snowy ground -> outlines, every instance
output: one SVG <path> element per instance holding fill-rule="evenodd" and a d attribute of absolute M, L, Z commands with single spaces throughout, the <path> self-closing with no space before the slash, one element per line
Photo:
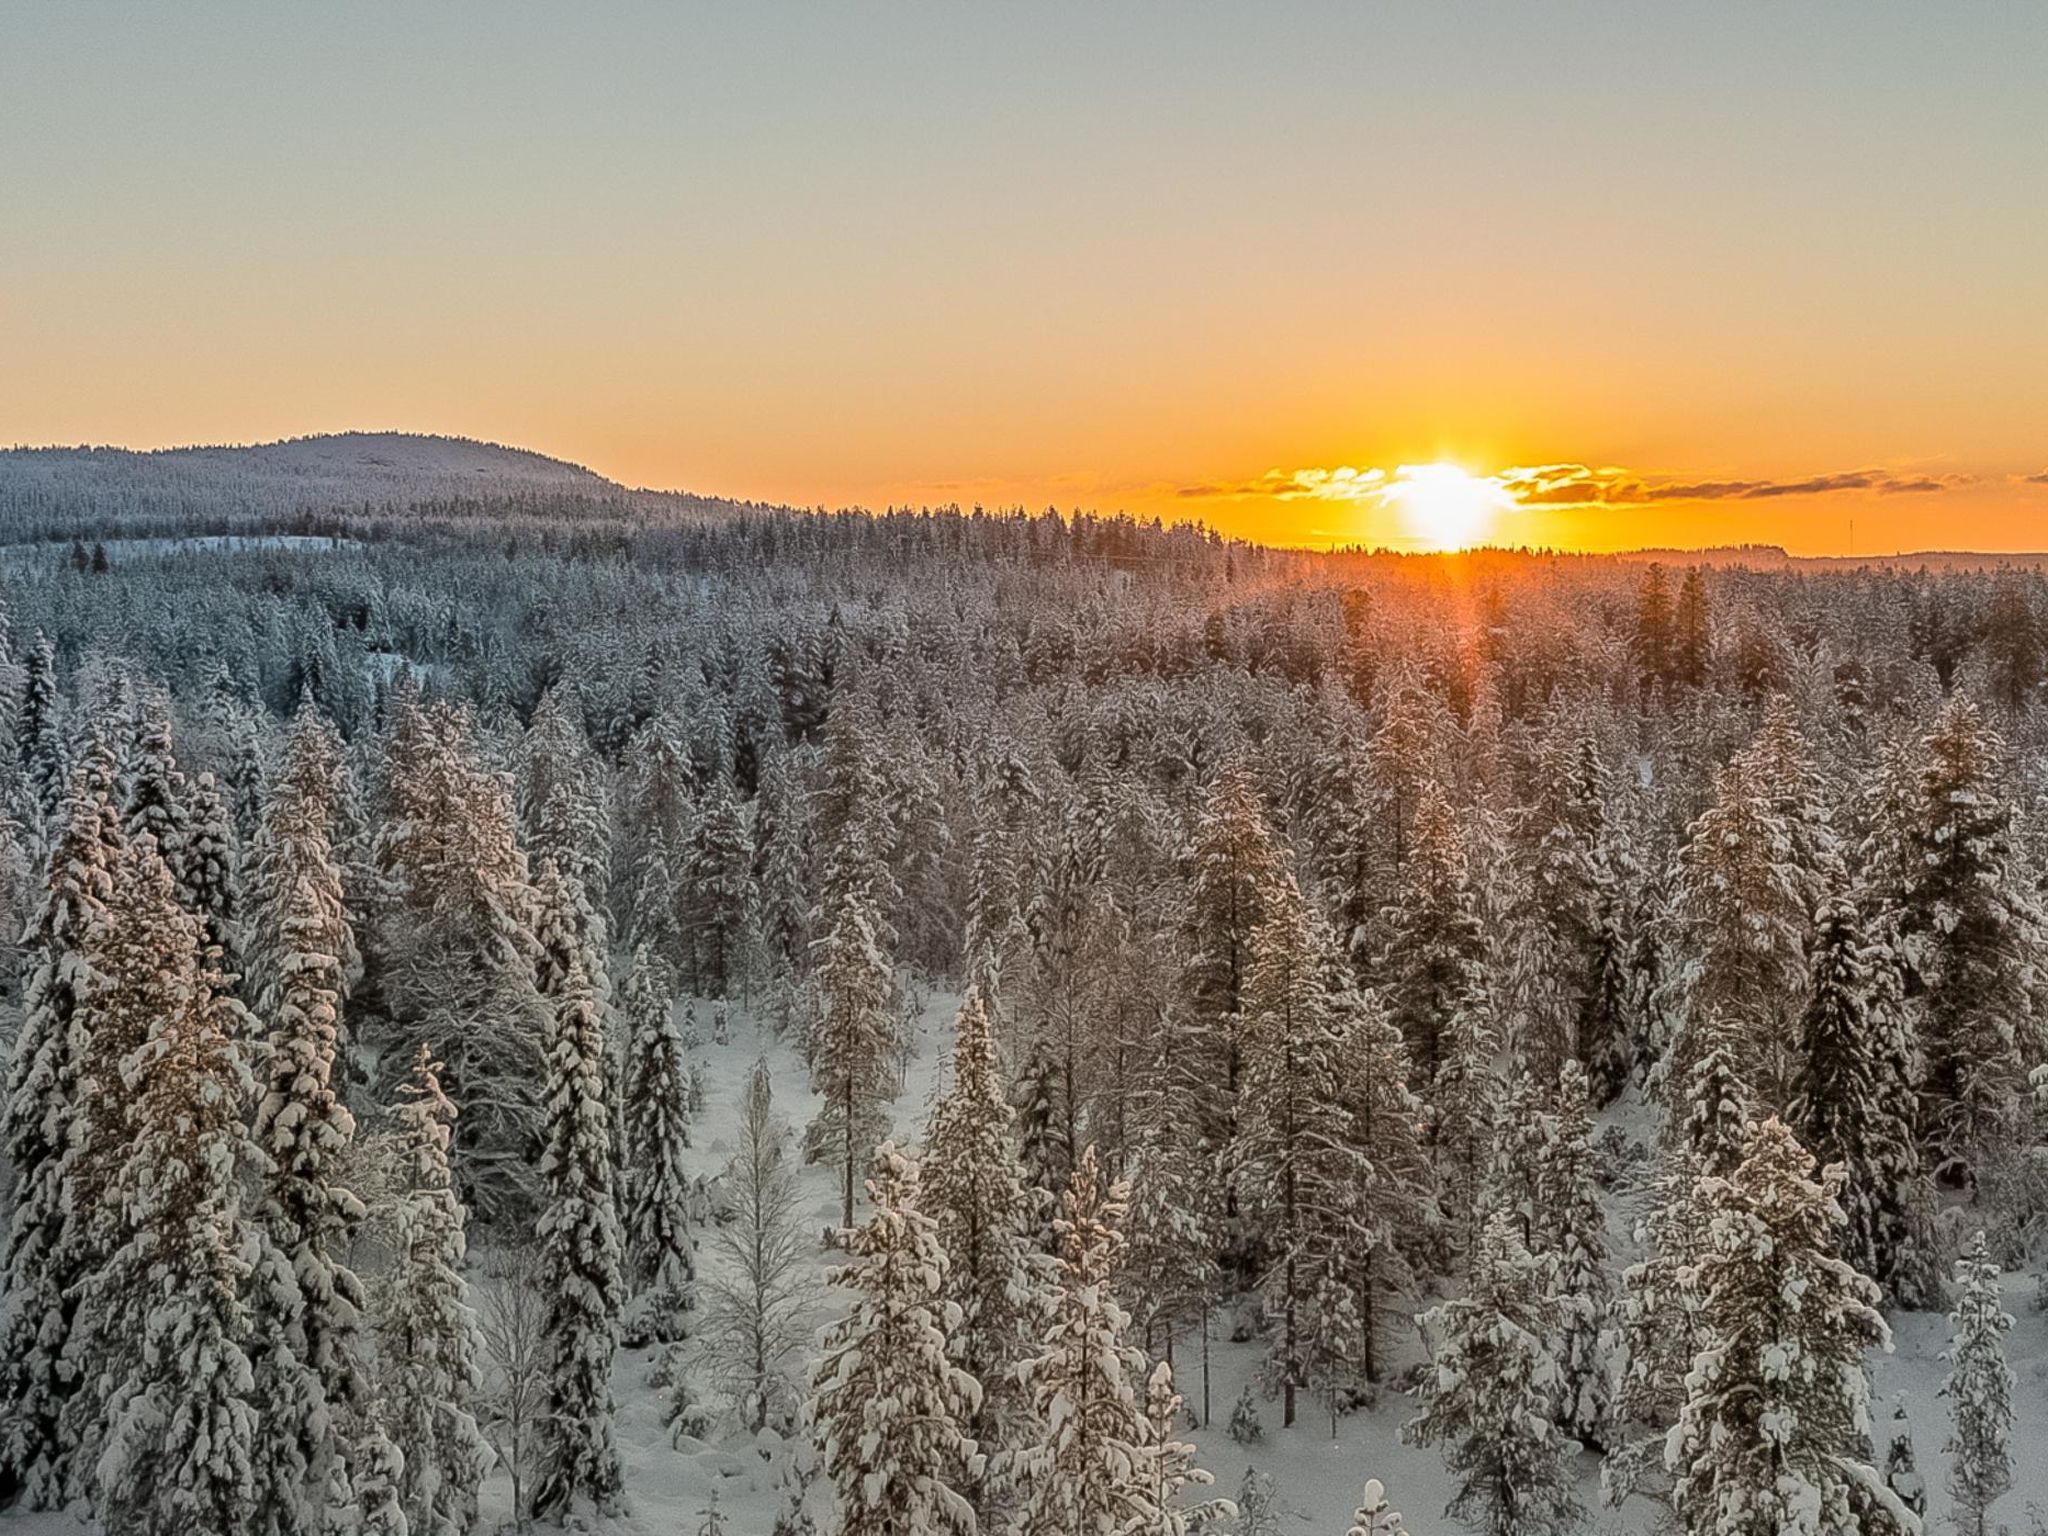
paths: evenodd
<path fill-rule="evenodd" d="M 1260 1403 L 1265 1442 L 1241 1448 L 1223 1430 L 1241 1388 L 1259 1369 L 1261 1343 L 1228 1343 L 1224 1323 L 1212 1348 L 1212 1426 L 1189 1434 L 1222 1494 L 1234 1493 L 1248 1465 L 1274 1476 L 1284 1531 L 1343 1536 L 1364 1478 L 1379 1477 L 1417 1536 L 1460 1529 L 1440 1515 L 1450 1489 L 1437 1450 L 1406 1447 L 1397 1433 L 1414 1406 L 1390 1390 L 1374 1408 L 1345 1416 L 1333 1441 L 1321 1407 L 1306 1399 L 1294 1430 L 1279 1429 L 1279 1403 Z M 624 1350 L 617 1368 L 618 1439 L 626 1477 L 627 1509 L 594 1529 L 616 1536 L 691 1536 L 714 1493 L 733 1536 L 766 1536 L 779 1504 L 780 1457 L 739 1435 L 678 1451 L 663 1422 L 663 1394 L 645 1385 L 653 1354 Z M 710 1007 L 696 1009 L 705 1105 L 693 1128 L 692 1174 L 715 1175 L 731 1150 L 742 1085 L 756 1058 L 765 1055 L 773 1072 L 777 1107 L 798 1134 L 816 1106 L 795 1053 L 751 1022 L 736 1015 L 726 1044 L 713 1042 Z M 1930 1486 L 1930 1533 L 1949 1530 L 1943 1475 L 1947 1404 L 1938 1397 L 1948 1325 L 1938 1314 L 1906 1314 L 1895 1318 L 1896 1352 L 1873 1360 L 1873 1400 L 1882 1454 L 1895 1395 L 1906 1392 L 1921 1471 Z M 2048 1508 L 2048 1463 L 2034 1449 L 2048 1442 L 2048 1318 L 2035 1308 L 2031 1277 L 2009 1276 L 2007 1306 L 2019 1320 L 2008 1341 L 2016 1377 L 2016 1488 L 1996 1505 L 1993 1517 L 2020 1534 L 2029 1530 L 2029 1504 Z M 933 998 L 916 1028 L 915 1054 L 896 1108 L 898 1138 L 915 1142 L 931 1099 L 948 1039 L 952 999 Z M 1580 1462 L 1588 1534 L 1655 1530 L 1657 1507 L 1640 1500 L 1616 1511 L 1598 1505 L 1598 1461 L 1587 1455 Z M 804 1216 L 820 1234 L 837 1224 L 838 1201 L 832 1169 L 803 1170 Z M 55 1536 L 83 1529 L 72 1515 L 0 1513 L 0 1536 Z M 500 1473 L 486 1487 L 482 1530 L 495 1530 L 510 1517 L 510 1482 Z M 1180 1352 L 1181 1389 L 1196 1408 L 1202 1396 L 1198 1349 L 1189 1340 Z M 819 1246 L 816 1321 L 821 1327 L 842 1304 L 823 1280 L 832 1258 Z M 1411 1338 L 1402 1354 L 1419 1359 L 1419 1346 Z"/>

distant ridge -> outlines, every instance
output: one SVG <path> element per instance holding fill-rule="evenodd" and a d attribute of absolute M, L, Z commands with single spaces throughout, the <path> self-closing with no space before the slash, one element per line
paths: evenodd
<path fill-rule="evenodd" d="M 161 484 L 219 488 L 232 482 L 269 482 L 279 489 L 298 487 L 293 502 L 379 498 L 379 491 L 403 493 L 400 499 L 453 491 L 465 486 L 505 487 L 518 484 L 611 492 L 622 488 L 584 467 L 524 449 L 456 437 L 390 432 L 348 432 L 307 436 L 253 445 L 214 445 L 141 450 L 94 446 L 0 449 L 0 473 L 11 481 L 40 480 L 51 486 L 84 491 L 151 481 Z"/>

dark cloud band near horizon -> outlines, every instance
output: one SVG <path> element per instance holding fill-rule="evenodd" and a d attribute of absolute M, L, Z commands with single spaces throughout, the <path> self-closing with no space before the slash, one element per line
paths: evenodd
<path fill-rule="evenodd" d="M 1643 476 L 1619 467 L 1558 463 L 1513 467 L 1478 478 L 1492 483 L 1518 506 L 1537 508 L 1640 506 L 1671 502 L 1756 501 L 1858 492 L 1882 495 L 1927 495 L 1982 484 L 1983 476 L 1963 474 L 1937 475 L 1869 468 L 1792 478 L 1682 479 Z M 1385 498 L 1396 489 L 1405 470 L 1343 466 L 1285 471 L 1276 469 L 1244 481 L 1202 483 L 1177 487 L 1173 493 L 1180 499 L 1248 499 L 1370 501 Z M 2021 484 L 2048 485 L 2048 471 L 2019 478 Z"/>

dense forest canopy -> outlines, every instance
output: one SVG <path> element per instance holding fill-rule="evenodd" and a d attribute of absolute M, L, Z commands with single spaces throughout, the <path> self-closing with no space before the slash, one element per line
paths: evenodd
<path fill-rule="evenodd" d="M 1997 1270 L 2031 1264 L 2043 1215 L 2041 902 L 2048 877 L 2048 590 L 2024 565 L 1281 551 L 1128 518 L 947 511 L 810 513 L 624 490 L 576 468 L 479 444 L 369 437 L 182 455 L 0 453 L 0 983 L 11 1050 L 0 1479 L 38 1505 L 88 1497 L 109 1529 L 298 1528 L 331 1505 L 364 1529 L 468 1530 L 483 1464 L 480 1343 L 465 1307 L 464 1234 L 538 1233 L 546 1319 L 530 1362 L 547 1403 L 492 1396 L 493 1426 L 540 1424 L 521 1502 L 547 1514 L 622 1497 L 608 1380 L 615 1345 L 717 1338 L 717 1364 L 675 1355 L 675 1420 L 815 1443 L 787 1519 L 838 1493 L 834 1529 L 1081 1531 L 1105 1509 L 1160 1532 L 1194 1516 L 1169 1357 L 1240 1296 L 1253 1296 L 1283 1416 L 1351 1413 L 1422 1349 L 1414 1440 L 1446 1446 L 1458 1518 L 1495 1532 L 1566 1529 L 1582 1517 L 1563 1447 L 1603 1455 L 1611 1497 L 1667 1501 L 1690 1531 L 1786 1529 L 1778 1499 L 1822 1530 L 1912 1529 L 1911 1489 L 1878 1468 L 1859 1364 L 1893 1308 L 1945 1306 L 1955 1264 L 1971 1404 L 1956 1508 L 1981 1512 L 2001 1492 Z M 784 1254 L 799 1247 L 764 1067 L 714 1219 L 684 1177 L 693 1045 L 674 1024 L 684 1003 L 759 1017 L 803 1054 L 818 1098 L 803 1155 L 834 1170 L 852 1310 L 825 1342 L 803 1430 Z M 885 1139 L 921 997 L 962 996 L 949 1086 L 916 1150 Z M 1080 1398 L 1121 1404 L 1086 1440 L 1046 1432 Z M 518 1340 L 498 1275 L 492 1349 Z M 1769 1478 L 1749 1453 L 1788 1414 Z M 1625 1196 L 1638 1221 L 1617 1243 L 1604 1211 Z M 1765 1356 L 1816 1368 L 1749 1382 Z M 155 1519 L 173 1485 L 192 1524 Z"/>

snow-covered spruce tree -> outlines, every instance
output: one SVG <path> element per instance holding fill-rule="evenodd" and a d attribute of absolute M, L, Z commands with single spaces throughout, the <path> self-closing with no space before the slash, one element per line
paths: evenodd
<path fill-rule="evenodd" d="M 1851 1536 L 1861 1529 L 1856 1504 L 1871 1499 L 1906 1531 L 1916 1527 L 1867 1463 L 1871 1430 L 1863 1356 L 1870 1347 L 1889 1347 L 1889 1332 L 1876 1309 L 1877 1288 L 1836 1255 L 1843 1218 L 1833 1196 L 1836 1177 L 1832 1169 L 1817 1183 L 1813 1161 L 1789 1128 L 1774 1118 L 1753 1129 L 1742 1162 L 1729 1177 L 1705 1179 L 1706 1246 L 1695 1266 L 1701 1348 L 1687 1382 L 1687 1399 L 1666 1448 L 1674 1506 L 1687 1531 L 1699 1536 L 1777 1536 L 1790 1530 L 1820 1536 Z"/>
<path fill-rule="evenodd" d="M 1605 1448 L 1613 1409 L 1612 1350 L 1612 1285 L 1607 1267 L 1606 1217 L 1593 1146 L 1586 1071 L 1576 1062 L 1567 1062 L 1562 1072 L 1538 1176 L 1545 1246 L 1555 1262 L 1554 1288 L 1559 1314 L 1559 1423 L 1566 1432 L 1596 1451 Z"/>
<path fill-rule="evenodd" d="M 124 833 L 130 839 L 145 835 L 152 837 L 183 899 L 188 894 L 183 877 L 184 854 L 189 831 L 188 782 L 174 755 L 169 699 L 152 690 L 143 700 L 121 767 L 125 791 L 122 809 Z"/>
<path fill-rule="evenodd" d="M 1388 939 L 1373 975 L 1408 1046 L 1417 1088 L 1427 1095 L 1448 1058 L 1447 1038 L 1458 1015 L 1474 1006 L 1481 990 L 1485 945 L 1470 886 L 1464 846 L 1455 813 L 1441 787 L 1433 782 L 1424 784 L 1415 817 L 1409 857 L 1402 867 L 1398 898 L 1383 914 Z"/>
<path fill-rule="evenodd" d="M 1354 1514 L 1354 1522 L 1346 1536 L 1408 1536 L 1402 1521 L 1402 1514 L 1389 1506 L 1384 1485 L 1377 1479 L 1368 1479 L 1363 1488 L 1360 1504 Z"/>
<path fill-rule="evenodd" d="M 1492 1147 L 1493 1106 L 1497 1082 L 1492 1065 L 1500 1044 L 1485 1000 L 1477 999 L 1450 1015 L 1444 1039 L 1444 1059 L 1425 1102 L 1444 1225 L 1452 1253 L 1462 1258 L 1475 1251 L 1485 1216 L 1485 1183 Z"/>
<path fill-rule="evenodd" d="M 466 1536 L 476 1522 L 478 1488 L 492 1458 L 471 1406 L 480 1385 L 481 1344 L 462 1272 L 465 1249 L 464 1211 L 454 1191 L 449 1162 L 456 1108 L 441 1089 L 438 1064 L 423 1044 L 393 1113 L 402 1183 L 394 1216 L 393 1266 L 381 1289 L 382 1421 L 406 1450 L 397 1495 L 412 1536 Z M 359 1489 L 367 1513 L 371 1494 Z"/>
<path fill-rule="evenodd" d="M 1901 1393 L 1895 1398 L 1884 1468 L 1884 1485 L 1912 1515 L 1924 1524 L 1927 1500 L 1925 1483 L 1919 1473 L 1905 1394 Z"/>
<path fill-rule="evenodd" d="M 534 896 L 508 785 L 474 760 L 472 723 L 466 711 L 438 704 L 423 707 L 407 687 L 394 696 L 375 842 L 375 920 L 364 935 L 368 970 L 379 980 L 379 1007 L 361 1019 L 363 1043 L 399 1072 L 423 1039 L 444 1063 L 443 1082 L 462 1107 L 456 1161 L 470 1202 L 484 1221 L 529 1221 L 542 1199 L 531 1154 L 543 1118 L 538 1102 L 550 1022 L 536 988 Z"/>
<path fill-rule="evenodd" d="M 355 1436 L 365 1430 L 373 1392 L 366 1374 L 366 1297 L 346 1257 L 365 1209 L 337 1179 L 356 1130 L 338 1084 L 342 1013 L 356 947 L 329 834 L 336 766 L 331 739 L 315 716 L 301 714 L 259 826 L 252 884 L 260 895 L 254 911 L 256 948 L 265 956 L 257 1019 L 268 1035 L 266 1087 L 256 1107 L 251 1137 L 263 1165 L 264 1187 L 255 1213 L 292 1280 L 291 1296 L 271 1291 L 259 1276 L 257 1376 L 266 1396 L 262 1425 L 268 1463 L 279 1460 L 275 1448 L 289 1441 L 291 1463 L 303 1466 L 318 1499 L 331 1487 L 345 1504 Z M 309 1372 L 312 1380 L 285 1391 L 270 1375 L 273 1364 L 290 1374 L 285 1355 Z"/>
<path fill-rule="evenodd" d="M 39 843 L 45 837 L 55 840 L 65 814 L 71 774 L 67 762 L 55 649 L 48 637 L 39 629 L 29 650 L 22 695 L 14 717 L 14 743 L 24 782 L 33 831 Z"/>
<path fill-rule="evenodd" d="M 548 1305 L 549 1391 L 542 1427 L 542 1464 L 534 1495 L 535 1511 L 555 1518 L 585 1498 L 604 1510 L 615 1505 L 623 1485 L 613 1438 L 610 1377 L 623 1305 L 622 1246 L 614 1189 L 605 1035 L 594 977 L 600 964 L 582 936 L 574 912 L 581 898 L 570 877 L 550 860 L 539 871 L 540 994 L 551 1014 L 540 1173 L 546 1200 L 537 1226 L 542 1284 Z"/>
<path fill-rule="evenodd" d="M 0 1294 L 0 1488 L 17 1493 L 32 1508 L 62 1507 L 70 1468 L 59 1420 L 69 1383 L 61 1362 L 75 1307 L 70 1228 L 77 1208 L 69 1192 L 70 1146 L 84 1088 L 83 1028 L 88 995 L 100 982 L 93 953 L 101 937 L 120 839 L 119 824 L 107 793 L 112 777 L 103 758 L 97 771 L 90 760 L 74 770 L 51 850 L 41 906 L 29 942 L 30 971 L 24 993 L 22 1018 L 9 1066 L 4 1120 L 0 1120 L 14 1183 Z"/>
<path fill-rule="evenodd" d="M 1431 1345 L 1432 1363 L 1421 1379 L 1422 1414 L 1402 1428 L 1404 1438 L 1415 1444 L 1443 1444 L 1446 1464 L 1458 1483 L 1446 1513 L 1492 1536 L 1533 1536 L 1570 1529 L 1580 1516 L 1566 1462 L 1566 1441 L 1552 1420 L 1559 1389 L 1554 1297 L 1550 1291 L 1548 1267 L 1528 1252 L 1511 1217 L 1498 1213 L 1488 1220 L 1473 1260 L 1467 1294 L 1425 1313 L 1421 1324 Z"/>
<path fill-rule="evenodd" d="M 1347 1350 L 1332 1327 L 1342 1321 L 1327 1290 L 1321 1307 L 1308 1305 L 1312 1282 L 1318 1274 L 1337 1274 L 1373 1239 L 1360 1225 L 1358 1171 L 1349 1115 L 1340 1098 L 1338 1072 L 1339 1043 L 1324 982 L 1331 945 L 1326 933 L 1307 908 L 1291 876 L 1280 876 L 1263 891 L 1242 990 L 1240 1111 L 1229 1160 L 1240 1211 L 1261 1237 L 1262 1287 L 1280 1322 L 1268 1364 L 1282 1385 L 1284 1427 L 1294 1425 L 1299 1388 L 1310 1384 L 1309 1357 L 1343 1358 Z"/>
<path fill-rule="evenodd" d="M 865 876 L 858 876 L 826 895 L 827 932 L 813 944 L 814 981 L 819 1008 L 812 1039 L 813 1087 L 825 1102 L 806 1133 L 806 1158 L 837 1164 L 841 1174 L 844 1227 L 853 1226 L 856 1175 L 884 1126 L 883 1107 L 893 1095 L 891 1065 L 899 1044 L 892 967 L 878 937 L 878 918 Z M 849 869 L 864 868 L 866 858 L 852 858 Z"/>
<path fill-rule="evenodd" d="M 239 943 L 241 926 L 239 856 L 232 816 L 212 773 L 201 773 L 190 782 L 188 798 L 188 821 L 180 871 L 187 908 L 202 923 L 204 947 L 220 952 L 223 971 L 231 980 L 239 975 L 243 963 Z"/>
<path fill-rule="evenodd" d="M 252 1090 L 235 1041 L 224 1024 L 231 1012 L 220 990 L 199 973 L 193 945 L 179 963 L 188 978 L 182 1006 L 154 1021 L 147 1043 L 130 1058 L 125 1074 L 138 1091 L 137 1132 L 117 1195 L 133 1226 L 127 1242 L 85 1286 L 95 1309 L 130 1315 L 140 1329 L 109 1399 L 105 1448 L 95 1468 L 95 1506 L 104 1529 L 127 1536 L 192 1536 L 249 1529 L 256 1487 L 257 1407 L 250 1402 L 249 1321 L 242 1291 L 247 1275 L 236 1182 L 244 1164 L 242 1110 Z"/>
<path fill-rule="evenodd" d="M 758 906 L 752 870 L 754 856 L 752 827 L 729 781 L 722 777 L 710 786 L 693 821 L 691 844 L 680 884 L 680 927 L 691 959 L 688 974 L 698 995 L 717 998 L 741 996 L 746 989 L 748 963 L 754 951 Z"/>
<path fill-rule="evenodd" d="M 1222 1499 L 1207 1499 L 1191 1504 L 1184 1501 L 1185 1488 L 1213 1486 L 1214 1477 L 1193 1463 L 1195 1448 L 1180 1439 L 1182 1398 L 1175 1389 L 1171 1366 L 1162 1360 L 1154 1365 L 1146 1387 L 1146 1416 L 1151 1434 L 1148 1455 L 1151 1483 L 1145 1509 L 1140 1516 L 1123 1528 L 1131 1536 L 1191 1536 L 1236 1513 L 1232 1502 Z"/>
<path fill-rule="evenodd" d="M 1208 1089 L 1198 1109 L 1202 1140 L 1219 1151 L 1230 1141 L 1242 1056 L 1237 1034 L 1245 980 L 1251 961 L 1253 931 L 1262 917 L 1264 892 L 1282 870 L 1251 771 L 1241 762 L 1231 762 L 1218 774 L 1201 809 L 1189 854 L 1185 903 L 1181 918 L 1183 952 L 1188 956 L 1185 978 L 1186 1008 L 1175 1013 L 1186 1037 L 1177 1049 L 1185 1071 L 1199 1076 Z"/>
<path fill-rule="evenodd" d="M 1119 1295 L 1127 1299 L 1145 1352 L 1175 1363 L 1179 1335 L 1192 1325 L 1199 1336 L 1202 1370 L 1200 1423 L 1211 1422 L 1209 1340 L 1211 1315 L 1222 1289 L 1216 1233 L 1222 1214 L 1222 1193 L 1209 1165 L 1192 1141 L 1193 1130 L 1164 1115 L 1150 1113 L 1133 1138 L 1129 1177 L 1130 1195 L 1122 1271 L 1116 1281 Z"/>
<path fill-rule="evenodd" d="M 189 990 L 198 983 L 198 926 L 179 904 L 177 891 L 149 833 L 128 839 L 118 858 L 93 956 L 96 973 L 72 1019 L 80 1068 L 65 1177 L 73 1212 L 65 1227 L 63 1270 L 76 1278 L 74 1315 L 63 1348 L 64 1367 L 73 1387 L 63 1407 L 60 1428 L 73 1460 L 72 1492 L 86 1494 L 102 1444 L 111 1393 L 131 1364 L 148 1299 L 89 1283 L 132 1236 L 131 1216 L 119 1199 L 122 1178 L 140 1132 L 138 1096 L 128 1072 L 158 1021 L 192 1005 Z"/>
<path fill-rule="evenodd" d="M 810 1410 L 824 1474 L 836 1490 L 838 1536 L 893 1536 L 907 1532 L 973 1533 L 978 1527 L 967 1491 L 979 1473 L 979 1453 L 966 1428 L 980 1397 L 980 1385 L 954 1361 L 948 1334 L 958 1321 L 959 1308 L 945 1297 L 946 1254 L 931 1218 L 919 1209 L 918 1166 L 888 1141 L 877 1147 L 867 1187 L 872 1215 L 848 1236 L 849 1262 L 832 1277 L 854 1293 L 848 1313 L 824 1333 Z"/>
<path fill-rule="evenodd" d="M 688 1331 L 687 1314 L 694 1308 L 696 1238 L 691 1229 L 691 1194 L 681 1156 L 689 1144 L 688 1070 L 661 966 L 645 946 L 638 951 L 622 997 L 622 1025 L 627 1038 L 623 1231 L 635 1297 L 626 1315 L 624 1337 L 630 1345 L 681 1340 Z"/>
<path fill-rule="evenodd" d="M 1412 1256 L 1426 1254 L 1436 1220 L 1427 1155 L 1417 1131 L 1423 1116 L 1421 1102 L 1408 1088 L 1408 1054 L 1399 1028 L 1390 1020 L 1375 995 L 1350 985 L 1348 976 L 1331 978 L 1330 998 L 1338 1034 L 1337 1089 L 1347 1113 L 1356 1187 L 1350 1199 L 1359 1236 L 1346 1256 L 1353 1270 L 1358 1321 L 1358 1369 L 1368 1382 L 1379 1381 L 1387 1353 L 1384 1335 L 1395 1309 L 1389 1302 L 1403 1293 L 1412 1281 Z"/>
<path fill-rule="evenodd" d="M 358 1514 L 352 1529 L 358 1536 L 410 1536 L 411 1528 L 400 1497 L 407 1460 L 394 1441 L 379 1427 L 373 1427 L 359 1438 L 355 1487 Z"/>
<path fill-rule="evenodd" d="M 980 991 L 969 987 L 956 1017 L 950 1083 L 931 1110 L 922 1159 L 922 1203 L 948 1259 L 944 1295 L 960 1312 L 950 1336 L 955 1361 L 981 1385 L 981 1396 L 967 1426 L 984 1459 L 984 1473 L 970 1492 L 982 1525 L 1000 1528 L 1017 1455 L 1031 1437 L 1030 1408 L 1017 1377 L 1018 1367 L 1035 1352 L 1039 1267 L 1030 1238 L 1034 1218 L 1011 1133 L 1012 1115 L 1000 1082 L 990 1022 Z"/>
<path fill-rule="evenodd" d="M 1942 1390 L 1950 1405 L 1951 1432 L 1944 1448 L 1950 1459 L 1948 1482 L 1957 1528 L 1966 1536 L 1989 1536 L 1989 1507 L 2012 1486 L 2013 1378 L 2007 1362 L 2004 1338 L 2015 1320 L 2002 1309 L 1998 1267 L 1987 1252 L 1984 1234 L 1980 1230 L 1957 1265 L 1958 1302 L 1950 1316 L 1953 1344 L 1944 1357 L 1952 1368 Z"/>
<path fill-rule="evenodd" d="M 722 1262 L 709 1267 L 702 1289 L 702 1319 L 698 1337 L 715 1386 L 735 1405 L 741 1422 L 753 1434 L 771 1426 L 785 1431 L 794 1420 L 795 1394 L 789 1375 L 789 1358 L 805 1337 L 806 1276 L 803 1271 L 804 1243 L 797 1221 L 797 1191 L 790 1165 L 788 1132 L 773 1109 L 772 1086 L 765 1060 L 755 1065 L 745 1090 L 737 1145 L 722 1174 L 733 1209 L 731 1219 L 717 1228 L 712 1239 Z"/>
<path fill-rule="evenodd" d="M 1926 757 L 1912 798 L 1890 834 L 1900 846 L 1886 861 L 1902 873 L 1893 900 L 1911 989 L 1920 1005 L 1920 1042 L 1925 1059 L 1921 1132 L 1950 1174 L 1995 1172 L 2008 1156 L 2031 1050 L 2035 999 L 2034 958 L 2042 941 L 2042 915 L 2026 884 L 2013 831 L 2013 809 L 2004 785 L 2005 743 L 1983 722 L 1975 704 L 1959 693 L 1947 704 L 1923 745 Z"/>
<path fill-rule="evenodd" d="M 1082 1153 L 1058 1223 L 1061 1242 L 1048 1327 L 1040 1354 L 1024 1368 L 1041 1427 L 1042 1441 L 1024 1458 L 1021 1480 L 1027 1492 L 1015 1529 L 1017 1536 L 1110 1536 L 1152 1516 L 1151 1427 L 1142 1402 L 1143 1356 L 1127 1339 L 1129 1317 L 1110 1290 L 1121 1261 L 1121 1223 L 1128 1207 L 1121 1183 L 1104 1186 L 1092 1145 Z"/>
<path fill-rule="evenodd" d="M 1907 1022 L 1890 954 L 1865 943 L 1860 917 L 1852 902 L 1835 899 L 1824 908 L 1818 928 L 1792 1116 L 1803 1140 L 1822 1166 L 1841 1164 L 1845 1176 L 1838 1197 L 1847 1218 L 1842 1253 L 1857 1269 L 1907 1305 L 1927 1305 L 1940 1291 L 1928 1261 L 1933 1242 L 1926 1217 L 1932 1202 L 1913 1126 L 1916 1103 L 1908 1072 Z"/>

